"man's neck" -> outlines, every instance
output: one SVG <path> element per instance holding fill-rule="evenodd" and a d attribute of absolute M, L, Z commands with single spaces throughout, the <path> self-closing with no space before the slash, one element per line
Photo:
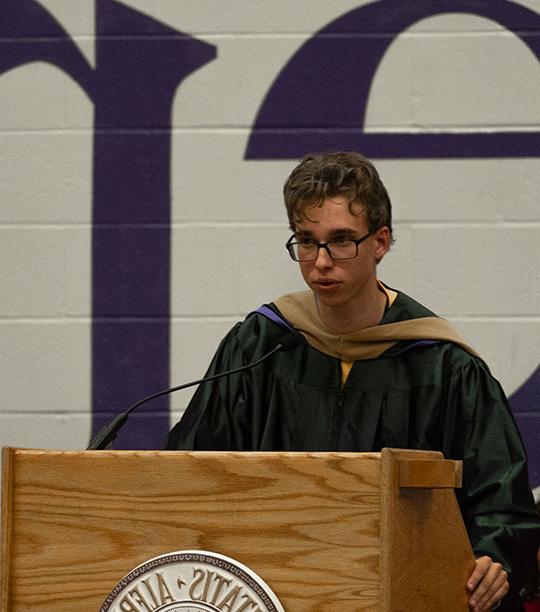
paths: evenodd
<path fill-rule="evenodd" d="M 343 334 L 378 325 L 383 317 L 386 308 L 388 297 L 380 288 L 376 282 L 366 292 L 362 299 L 342 306 L 331 306 L 325 305 L 317 300 L 317 307 L 321 320 L 326 327 L 337 334 Z"/>

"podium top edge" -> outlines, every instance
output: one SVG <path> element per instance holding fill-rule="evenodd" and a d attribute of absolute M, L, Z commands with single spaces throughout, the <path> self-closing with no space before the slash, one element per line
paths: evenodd
<path fill-rule="evenodd" d="M 120 457 L 135 456 L 140 457 L 163 456 L 179 456 L 210 457 L 227 456 L 233 458 L 289 457 L 293 458 L 306 457 L 315 458 L 319 457 L 324 458 L 356 458 L 366 460 L 380 460 L 382 454 L 378 452 L 349 452 L 327 451 L 322 452 L 290 451 L 188 451 L 180 450 L 176 451 L 166 450 L 71 450 L 7 447 L 2 447 L 2 453 L 14 456 L 68 456 L 72 457 L 78 455 L 90 457 L 111 457 L 116 456 Z"/>

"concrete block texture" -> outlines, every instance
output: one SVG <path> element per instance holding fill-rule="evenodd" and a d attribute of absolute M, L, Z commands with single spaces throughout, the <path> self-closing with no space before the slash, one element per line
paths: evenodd
<path fill-rule="evenodd" d="M 93 399 L 100 388 L 117 389 L 128 380 L 94 381 L 93 359 L 101 358 L 94 347 L 107 345 L 106 338 L 92 338 L 115 317 L 127 326 L 168 321 L 169 344 L 156 342 L 150 354 L 162 354 L 166 376 L 148 378 L 178 384 L 202 375 L 222 336 L 238 320 L 263 303 L 304 286 L 297 266 L 283 248 L 290 233 L 282 200 L 282 185 L 303 151 L 270 159 L 246 159 L 246 149 L 257 116 L 285 67 L 314 35 L 345 15 L 378 5 L 368 0 L 311 1 L 126 0 L 101 4 L 88 0 L 37 0 L 16 4 L 8 21 L 0 8 L 0 322 L 1 368 L 0 442 L 5 445 L 82 448 L 90 435 Z M 308 107 L 312 134 L 338 127 L 346 135 L 352 128 L 391 139 L 397 134 L 516 134 L 529 149 L 527 156 L 419 155 L 374 159 L 393 201 L 396 243 L 379 268 L 380 278 L 453 321 L 489 364 L 509 395 L 519 390 L 540 362 L 539 260 L 540 250 L 540 155 L 531 154 L 540 130 L 540 63 L 535 53 L 540 35 L 540 7 L 537 0 L 507 2 L 508 12 L 497 20 L 469 12 L 425 15 L 397 34 L 394 12 L 328 36 L 326 52 L 332 54 L 332 41 L 377 41 L 389 44 L 351 118 L 346 120 L 338 98 L 330 114 L 336 125 L 313 125 L 321 100 L 308 89 L 297 93 Z M 335 90 L 364 77 L 371 57 L 362 56 L 348 66 L 346 77 L 335 75 Z M 184 411 L 192 390 L 169 398 L 172 422 Z M 511 11 L 530 11 L 515 34 L 503 26 Z M 302 73 L 317 75 L 318 63 L 312 57 Z M 293 129 L 302 134 L 308 126 L 295 116 Z M 526 419 L 537 423 L 539 406 L 533 406 Z M 145 53 L 134 63 L 129 54 L 144 47 Z M 94 312 L 100 313 L 102 326 L 91 327 Z M 119 353 L 130 356 L 128 334 Z M 271 124 L 279 142 L 284 126 Z M 145 246 L 149 235 L 158 255 Z M 487 14 L 491 4 L 475 2 Z M 127 249 L 125 236 L 137 237 Z M 395 1 L 405 13 L 410 4 Z"/>
<path fill-rule="evenodd" d="M 174 316 L 215 315 L 230 315 L 247 312 L 285 293 L 303 289 L 298 267 L 290 258 L 285 248 L 285 243 L 291 232 L 279 227 L 255 225 L 251 224 L 213 227 L 197 226 L 173 227 L 172 277 L 173 281 L 172 310 Z"/>
<path fill-rule="evenodd" d="M 90 322 L 79 320 L 70 321 L 35 319 L 23 319 L 9 320 L 3 319 L 0 323 L 0 334 L 2 349 L 0 356 L 0 385 L 9 392 L 0 405 L 0 414 L 23 414 L 28 415 L 46 413 L 65 415 L 77 414 L 89 416 L 90 376 Z"/>
<path fill-rule="evenodd" d="M 415 282 L 419 296 L 433 305 L 434 309 L 442 315 L 467 315 L 480 314 L 492 316 L 539 316 L 540 276 L 523 263 L 534 261 L 540 238 L 540 225 L 477 226 L 419 227 L 414 230 L 414 258 Z"/>
<path fill-rule="evenodd" d="M 57 224 L 61 226 L 90 223 L 92 216 L 92 131 L 0 130 L 0 224 L 12 224 L 24 227 L 30 225 Z M 0 77 L 0 97 L 2 90 L 2 81 L 4 77 Z M 19 99 L 19 106 L 25 96 Z"/>
<path fill-rule="evenodd" d="M 540 92 L 540 68 L 537 58 L 523 40 L 501 28 L 494 31 L 488 29 L 492 21 L 470 15 L 455 17 L 456 21 L 463 24 L 461 31 L 445 32 L 435 24 L 446 22 L 447 17 L 443 15 L 421 21 L 395 40 L 384 57 L 371 89 L 366 123 L 371 132 L 391 128 L 399 130 L 492 130 L 539 127 L 540 113 L 537 102 Z M 538 38 L 538 32 L 529 34 Z"/>

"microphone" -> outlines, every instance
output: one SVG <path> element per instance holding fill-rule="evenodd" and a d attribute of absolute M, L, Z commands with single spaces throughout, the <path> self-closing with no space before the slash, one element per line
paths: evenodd
<path fill-rule="evenodd" d="M 130 413 L 141 405 L 161 396 L 175 392 L 195 385 L 204 383 L 250 369 L 260 364 L 277 352 L 289 350 L 303 341 L 303 337 L 297 331 L 293 330 L 281 338 L 279 342 L 269 351 L 256 361 L 246 365 L 210 376 L 157 392 L 138 401 L 127 409 L 125 412 L 119 414 L 109 423 L 102 428 L 90 441 L 86 450 L 101 450 L 110 448 L 119 431 L 123 426 L 127 420 Z"/>

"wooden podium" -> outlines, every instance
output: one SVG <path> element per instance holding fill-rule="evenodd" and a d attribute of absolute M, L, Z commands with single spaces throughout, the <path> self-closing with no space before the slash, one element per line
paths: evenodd
<path fill-rule="evenodd" d="M 452 488 L 461 485 L 461 462 L 445 461 L 438 452 L 383 449 L 382 453 L 247 453 L 100 451 L 72 452 L 4 449 L 3 466 L 1 581 L 2 612 L 97 612 L 108 593 L 129 571 L 152 557 L 179 550 L 203 549 L 227 555 L 249 567 L 271 586 L 287 612 L 459 612 L 468 610 L 465 582 L 475 563 Z"/>

